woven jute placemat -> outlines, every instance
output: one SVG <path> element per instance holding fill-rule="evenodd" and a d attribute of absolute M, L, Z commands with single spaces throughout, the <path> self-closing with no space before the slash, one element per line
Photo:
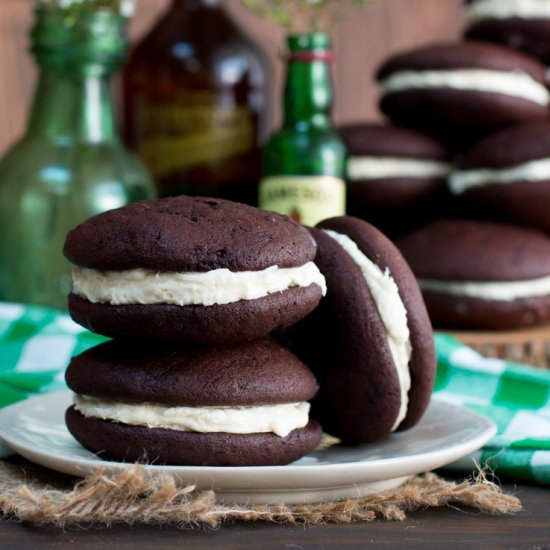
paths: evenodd
<path fill-rule="evenodd" d="M 521 503 L 515 496 L 504 493 L 481 472 L 472 479 L 460 482 L 447 481 L 433 473 L 416 476 L 397 489 L 361 498 L 313 504 L 288 506 L 281 504 L 254 506 L 235 506 L 217 502 L 215 491 L 199 491 L 193 486 L 180 487 L 169 475 L 151 476 L 140 466 L 131 466 L 115 474 L 107 474 L 101 469 L 82 480 L 60 475 L 25 461 L 14 463 L 0 461 L 0 512 L 15 519 L 38 525 L 52 525 L 60 527 L 143 523 L 153 525 L 169 525 L 185 528 L 206 526 L 218 527 L 227 522 L 254 521 L 311 525 L 329 522 L 345 523 L 378 519 L 404 520 L 407 512 L 423 508 L 446 506 L 468 507 L 487 514 L 510 514 L 522 509 Z"/>

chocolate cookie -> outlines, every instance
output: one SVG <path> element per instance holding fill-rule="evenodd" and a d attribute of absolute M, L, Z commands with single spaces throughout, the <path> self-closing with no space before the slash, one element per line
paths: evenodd
<path fill-rule="evenodd" d="M 347 211 L 349 215 L 361 218 L 374 225 L 388 236 L 394 238 L 433 219 L 447 205 L 446 180 L 451 169 L 448 152 L 442 145 L 431 137 L 408 129 L 371 124 L 356 124 L 341 128 L 340 132 L 346 144 L 349 156 L 347 167 Z"/>
<path fill-rule="evenodd" d="M 264 336 L 273 330 L 294 323 L 316 307 L 324 290 L 324 280 L 313 262 L 317 246 L 306 229 L 284 216 L 224 200 L 180 196 L 154 201 L 143 201 L 92 217 L 68 233 L 64 249 L 65 256 L 76 266 L 73 272 L 73 291 L 69 298 L 69 310 L 74 320 L 93 331 L 115 338 L 144 338 L 148 340 L 215 345 L 250 340 Z"/>
<path fill-rule="evenodd" d="M 83 446 L 105 458 L 126 461 L 196 465 L 232 466 L 285 464 L 311 452 L 320 441 L 321 429 L 318 423 L 308 418 L 309 401 L 315 394 L 319 386 L 310 370 L 286 349 L 272 342 L 261 341 L 210 348 L 178 348 L 167 350 L 163 347 L 137 346 L 118 341 L 111 341 L 90 349 L 72 360 L 66 372 L 67 385 L 75 392 L 75 404 L 68 409 L 66 419 L 69 430 Z"/>
<path fill-rule="evenodd" d="M 310 316 L 291 328 L 290 336 L 293 349 L 312 369 L 320 383 L 320 391 L 313 403 L 312 416 L 321 422 L 325 431 L 339 438 L 345 443 L 364 443 L 384 438 L 395 430 L 404 430 L 416 424 L 427 407 L 433 386 L 436 364 L 431 325 L 419 290 L 414 277 L 398 250 L 385 236 L 368 223 L 353 217 L 341 217 L 322 221 L 312 232 L 318 244 L 316 262 L 326 278 L 328 291 L 320 305 Z"/>
<path fill-rule="evenodd" d="M 471 41 L 457 44 L 441 44 L 424 47 L 390 58 L 378 71 L 378 79 L 383 89 L 383 93 L 380 105 L 383 112 L 398 125 L 403 125 L 434 134 L 455 148 L 460 149 L 501 128 L 524 122 L 547 119 L 550 94 L 545 85 L 545 67 L 538 60 L 498 45 Z"/>
<path fill-rule="evenodd" d="M 546 65 L 550 64 L 550 4 L 545 0 L 521 2 L 514 0 L 468 0 L 465 8 L 468 24 L 465 34 L 465 38 L 499 43 L 538 58 Z"/>
<path fill-rule="evenodd" d="M 398 240 L 397 245 L 409 263 L 417 278 L 433 323 L 436 327 L 452 327 L 466 329 L 496 330 L 526 327 L 544 323 L 550 321 L 550 238 L 538 231 L 500 223 L 469 220 L 446 219 L 437 221 Z"/>
<path fill-rule="evenodd" d="M 467 208 L 475 208 L 509 221 L 550 232 L 550 122 L 540 122 L 522 125 L 503 130 L 485 139 L 468 151 L 459 159 L 456 167 L 449 180 L 449 190 L 462 200 Z"/>

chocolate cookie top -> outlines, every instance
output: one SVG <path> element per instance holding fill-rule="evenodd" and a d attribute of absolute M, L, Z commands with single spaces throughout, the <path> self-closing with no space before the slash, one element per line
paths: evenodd
<path fill-rule="evenodd" d="M 456 69 L 486 69 L 500 71 L 508 71 L 521 70 L 529 74 L 539 82 L 545 83 L 545 69 L 542 63 L 526 55 L 511 50 L 505 47 L 482 42 L 470 41 L 465 43 L 438 44 L 421 47 L 405 53 L 396 55 L 387 60 L 380 68 L 377 73 L 377 79 L 382 80 L 394 72 L 401 71 L 449 70 Z"/>
<path fill-rule="evenodd" d="M 350 155 L 360 155 L 424 159 L 445 160 L 449 157 L 444 146 L 430 136 L 416 131 L 398 127 L 375 124 L 366 123 L 346 126 L 338 129 L 348 149 Z"/>
<path fill-rule="evenodd" d="M 500 223 L 473 220 L 443 219 L 416 230 L 397 241 L 397 245 L 418 278 L 454 281 L 514 281 L 534 279 L 550 275 L 550 238 L 538 231 Z"/>
<path fill-rule="evenodd" d="M 275 213 L 262 211 L 253 207 L 220 199 L 180 196 L 160 200 L 142 201 L 97 215 L 87 220 L 68 233 L 63 252 L 73 264 L 98 270 L 126 270 L 140 268 L 162 271 L 202 272 L 223 268 L 233 271 L 261 270 L 274 265 L 281 267 L 295 267 L 314 259 L 317 246 L 306 229 L 289 218 Z"/>
<path fill-rule="evenodd" d="M 211 348 L 182 348 L 148 347 L 112 341 L 96 346 L 73 358 L 66 372 L 67 385 L 76 393 L 128 403 L 145 402 L 175 406 L 245 406 L 300 402 L 310 400 L 318 390 L 316 379 L 306 366 L 288 350 L 272 342 L 259 340 L 244 344 Z"/>
<path fill-rule="evenodd" d="M 464 153 L 458 163 L 458 168 L 463 170 L 484 167 L 498 168 L 512 166 L 537 159 L 550 157 L 550 122 L 542 121 L 515 126 L 498 132 L 486 138 Z"/>

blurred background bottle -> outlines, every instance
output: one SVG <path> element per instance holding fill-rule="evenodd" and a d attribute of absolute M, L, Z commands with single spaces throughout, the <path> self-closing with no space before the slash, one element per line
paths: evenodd
<path fill-rule="evenodd" d="M 135 149 L 154 176 L 160 196 L 183 194 L 218 196 L 255 204 L 257 199 L 257 183 L 261 174 L 261 159 L 259 151 L 269 134 L 269 83 L 267 58 L 230 18 L 218 0 L 172 0 L 170 8 L 132 52 L 123 74 L 125 136 L 128 144 Z"/>
<path fill-rule="evenodd" d="M 91 215 L 124 205 L 128 202 L 153 196 L 154 190 L 149 176 L 138 160 L 126 150 L 116 133 L 110 87 L 110 77 L 121 62 L 125 44 L 124 31 L 126 20 L 118 10 L 94 9 L 95 1 L 84 4 L 64 1 L 62 9 L 57 1 L 45 1 L 37 8 L 35 25 L 32 31 L 32 52 L 39 67 L 39 77 L 25 135 L 7 154 L 0 164 L 0 300 L 15 301 L 65 308 L 70 285 L 70 266 L 61 253 L 67 231 Z"/>
<path fill-rule="evenodd" d="M 330 115 L 333 98 L 329 63 L 331 59 L 330 38 L 326 33 L 318 32 L 309 34 L 288 36 L 289 53 L 284 98 L 284 121 L 281 129 L 272 136 L 264 151 L 263 169 L 264 175 L 259 187 L 259 207 L 268 210 L 272 210 L 292 217 L 303 224 L 313 226 L 322 219 L 345 214 L 345 192 L 344 175 L 346 154 L 344 143 L 333 126 Z"/>

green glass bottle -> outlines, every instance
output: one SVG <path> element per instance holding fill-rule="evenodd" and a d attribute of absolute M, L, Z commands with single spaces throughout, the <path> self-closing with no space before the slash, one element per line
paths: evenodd
<path fill-rule="evenodd" d="M 0 164 L 0 300 L 21 302 L 65 308 L 67 295 L 70 289 L 70 266 L 61 253 L 67 231 L 91 215 L 140 199 L 153 197 L 154 188 L 145 169 L 123 146 L 116 132 L 109 79 L 121 62 L 125 44 L 125 18 L 115 11 L 82 9 L 61 8 L 54 4 L 38 6 L 36 14 L 36 23 L 32 31 L 32 51 L 41 70 L 25 135 L 7 154 Z"/>
<path fill-rule="evenodd" d="M 289 53 L 284 99 L 284 120 L 282 128 L 272 136 L 264 151 L 263 176 L 259 186 L 259 207 L 288 215 L 306 225 L 314 225 L 323 219 L 345 214 L 345 191 L 344 176 L 346 151 L 344 144 L 331 122 L 330 113 L 332 102 L 332 92 L 329 63 L 331 59 L 330 38 L 327 34 L 318 32 L 310 34 L 288 36 Z"/>

